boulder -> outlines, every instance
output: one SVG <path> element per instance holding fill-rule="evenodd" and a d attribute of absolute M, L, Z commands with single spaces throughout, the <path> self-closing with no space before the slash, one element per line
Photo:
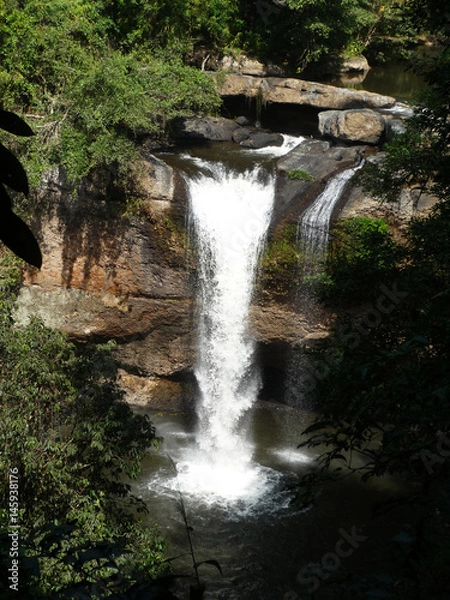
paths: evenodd
<path fill-rule="evenodd" d="M 246 126 L 248 126 L 250 123 L 249 119 L 245 116 L 240 116 L 235 119 L 236 124 L 243 127 Z"/>
<path fill-rule="evenodd" d="M 234 132 L 233 131 L 232 139 L 235 143 L 240 144 L 245 140 L 247 140 L 250 136 L 254 128 L 245 126 L 243 127 L 236 128 Z"/>
<path fill-rule="evenodd" d="M 269 131 L 264 131 L 260 129 L 252 127 L 240 127 L 235 130 L 232 137 L 233 141 L 246 148 L 252 148 L 257 149 L 269 146 L 281 146 L 283 143 L 283 136 L 277 133 L 273 133 Z"/>
<path fill-rule="evenodd" d="M 367 59 L 363 56 L 359 56 L 346 59 L 342 59 L 340 63 L 335 70 L 336 74 L 332 79 L 331 83 L 339 86 L 348 87 L 352 85 L 362 83 L 365 79 L 370 69 Z"/>
<path fill-rule="evenodd" d="M 237 56 L 239 57 L 228 56 L 224 56 L 221 61 L 219 67 L 221 71 L 237 73 L 259 77 L 274 76 L 280 76 L 285 75 L 281 66 L 270 64 L 264 64 L 255 59 L 252 59 L 244 55 Z"/>
<path fill-rule="evenodd" d="M 382 141 L 385 131 L 385 119 L 379 114 L 374 111 L 367 109 L 362 110 L 326 111 L 319 113 L 319 130 L 321 134 L 334 140 L 338 141 L 376 145 Z"/>
<path fill-rule="evenodd" d="M 283 143 L 283 137 L 281 134 L 264 132 L 259 131 L 251 131 L 248 136 L 238 143 L 242 146 L 246 148 L 250 148 L 257 149 L 269 146 L 281 146 Z"/>
<path fill-rule="evenodd" d="M 352 165 L 357 161 L 359 161 L 364 150 L 364 147 L 358 147 L 332 146 L 329 141 L 317 140 L 306 140 L 277 161 L 277 171 L 286 174 L 293 170 L 300 169 L 305 171 L 312 177 L 312 181 L 316 181 L 323 182 L 327 180 L 336 172 Z M 310 181 L 304 181 L 303 184 L 310 184 Z"/>
<path fill-rule="evenodd" d="M 219 94 L 223 97 L 239 96 L 252 97 L 259 97 L 266 102 L 284 103 L 315 107 L 321 109 L 352 109 L 369 108 L 374 109 L 389 108 L 395 105 L 395 98 L 365 91 L 340 88 L 335 86 L 298 79 L 290 78 L 271 77 L 261 78 L 229 73 L 216 79 Z"/>
<path fill-rule="evenodd" d="M 172 129 L 172 134 L 177 138 L 182 138 L 192 140 L 219 141 L 231 141 L 234 130 L 238 127 L 235 121 L 221 117 L 217 118 L 213 117 L 183 117 L 175 120 Z"/>
<path fill-rule="evenodd" d="M 367 60 L 364 56 L 357 56 L 350 58 L 342 60 L 337 70 L 341 73 L 346 73 L 350 74 L 355 73 L 366 73 L 371 69 Z"/>

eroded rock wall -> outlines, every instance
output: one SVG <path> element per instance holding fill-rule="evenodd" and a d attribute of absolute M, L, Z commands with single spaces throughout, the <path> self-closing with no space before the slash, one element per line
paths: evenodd
<path fill-rule="evenodd" d="M 65 183 L 60 172 L 49 173 L 39 194 L 37 228 L 44 259 L 42 271 L 30 270 L 20 294 L 16 318 L 24 323 L 33 315 L 40 316 L 47 325 L 59 328 L 75 339 L 99 341 L 113 339 L 117 341 L 117 357 L 122 365 L 122 382 L 132 402 L 170 407 L 189 401 L 196 391 L 193 370 L 196 358 L 195 291 L 195 266 L 186 226 L 187 200 L 185 186 L 180 175 L 164 162 L 148 155 L 140 166 L 135 192 L 135 214 L 124 214 L 124 205 L 108 174 L 101 174 L 85 182 L 76 196 Z M 363 146 L 338 147 L 324 141 L 310 140 L 278 161 L 276 202 L 269 237 L 274 238 L 283 234 L 286 224 L 295 226 L 306 207 L 318 195 L 332 175 L 357 163 L 367 150 Z M 334 316 L 301 310 L 295 304 L 296 281 L 294 275 L 290 294 L 278 295 L 272 289 L 259 290 L 252 307 L 249 326 L 258 345 L 259 356 L 266 369 L 281 372 L 291 348 L 311 343 L 327 334 L 327 326 Z M 290 179 L 289 175 L 301 170 L 312 176 L 307 180 Z M 349 204 L 353 213 L 363 201 L 350 194 Z"/>

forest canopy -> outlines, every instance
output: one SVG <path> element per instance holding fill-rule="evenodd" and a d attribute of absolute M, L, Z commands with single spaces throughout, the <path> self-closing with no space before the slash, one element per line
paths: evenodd
<path fill-rule="evenodd" d="M 196 67 L 209 58 L 244 52 L 265 61 L 273 61 L 283 65 L 291 73 L 298 74 L 311 65 L 319 66 L 343 55 L 357 54 L 372 47 L 379 58 L 387 39 L 403 40 L 400 46 L 413 35 L 408 19 L 401 18 L 395 2 L 370 2 L 366 0 L 341 0 L 331 3 L 321 0 L 256 0 L 250 3 L 239 0 L 172 0 L 99 0 L 94 2 L 59 0 L 5 0 L 0 3 L 0 89 L 1 107 L 24 116 L 38 136 L 19 146 L 27 158 L 27 170 L 32 184 L 38 182 L 42 172 L 51 166 L 64 166 L 69 180 L 76 182 L 96 166 L 115 164 L 122 174 L 127 171 L 136 154 L 136 144 L 148 136 L 159 137 L 164 135 L 173 118 L 182 115 L 218 112 L 221 103 L 211 78 Z"/>

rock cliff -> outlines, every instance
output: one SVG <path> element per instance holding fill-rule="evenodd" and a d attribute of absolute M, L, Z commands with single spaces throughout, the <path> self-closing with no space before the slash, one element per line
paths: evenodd
<path fill-rule="evenodd" d="M 38 314 L 46 324 L 61 329 L 77 340 L 117 340 L 117 359 L 122 364 L 122 382 L 132 402 L 150 403 L 154 406 L 176 406 L 192 397 L 195 385 L 192 374 L 196 358 L 195 293 L 195 265 L 186 226 L 187 198 L 183 179 L 175 169 L 156 157 L 149 155 L 142 158 L 134 191 L 134 212 L 126 211 L 122 199 L 123 191 L 115 187 L 111 173 L 100 173 L 85 181 L 76 194 L 66 185 L 62 172 L 50 172 L 38 194 L 37 232 L 44 258 L 42 271 L 30 270 L 20 293 L 16 317 L 21 323 Z M 309 140 L 278 161 L 276 202 L 269 234 L 270 240 L 282 236 L 287 225 L 295 226 L 301 214 L 333 174 L 358 162 L 366 152 L 366 146 L 337 147 L 326 141 Z M 281 372 L 289 349 L 326 335 L 327 322 L 333 315 L 302 314 L 292 302 L 295 295 L 295 279 L 290 293 L 281 296 L 270 289 L 260 290 L 251 311 L 249 326 L 258 344 L 258 350 L 264 369 Z M 290 178 L 295 171 L 308 172 L 307 181 Z M 352 211 L 364 201 L 351 196 Z"/>

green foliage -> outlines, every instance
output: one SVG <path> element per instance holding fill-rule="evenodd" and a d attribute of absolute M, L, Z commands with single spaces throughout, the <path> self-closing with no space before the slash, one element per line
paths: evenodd
<path fill-rule="evenodd" d="M 314 179 L 312 175 L 310 173 L 303 169 L 293 169 L 287 172 L 287 174 L 289 179 L 292 180 L 296 180 L 311 181 Z"/>
<path fill-rule="evenodd" d="M 277 294 L 285 295 L 291 289 L 297 275 L 299 267 L 300 254 L 298 250 L 297 229 L 297 224 L 288 224 L 272 239 L 266 244 L 263 255 L 261 268 L 263 276 L 264 289 L 268 289 Z"/>
<path fill-rule="evenodd" d="M 94 167 L 114 163 L 123 171 L 127 170 L 136 153 L 136 142 L 144 135 L 163 135 L 168 121 L 176 116 L 217 110 L 220 100 L 210 78 L 195 69 L 182 64 L 180 57 L 171 53 L 167 58 L 162 51 L 151 53 L 148 44 L 117 44 L 117 31 L 106 2 L 69 2 L 65 0 L 30 0 L 23 3 L 9 1 L 4 20 L 0 21 L 0 93 L 4 107 L 13 107 L 32 114 L 38 134 L 36 141 L 23 149 L 32 164 L 31 171 L 38 174 L 42 168 L 61 164 L 66 167 L 69 179 L 77 181 Z"/>
<path fill-rule="evenodd" d="M 211 49 L 221 49 L 233 43 L 245 27 L 239 15 L 240 4 L 238 0 L 211 0 L 204 2 L 197 0 L 174 0 L 167 2 L 156 0 L 149 2 L 144 0 L 114 1 L 104 2 L 106 12 L 112 23 L 113 34 L 118 45 L 129 48 L 137 45 L 168 48 L 177 48 L 185 53 L 192 49 L 195 43 L 199 42 Z"/>
<path fill-rule="evenodd" d="M 59 0 L 7 0 L 0 4 L 0 95 L 4 107 L 26 113 L 38 135 L 30 144 L 22 145 L 32 182 L 37 183 L 43 171 L 54 165 L 64 165 L 69 179 L 77 182 L 94 167 L 115 163 L 121 176 L 125 173 L 135 158 L 137 145 L 146 136 L 163 136 L 170 120 L 179 115 L 216 112 L 220 103 L 212 78 L 185 64 L 188 59 L 226 52 L 242 51 L 289 65 L 300 72 L 307 64 L 315 64 L 350 51 L 362 52 L 389 11 L 392 3 L 373 3 L 366 0 L 341 0 L 331 3 L 320 0 L 291 0 L 285 3 L 274 3 L 270 0 L 246 3 L 235 0 L 175 0 L 171 2 L 135 0 L 98 0 L 94 2 Z"/>
<path fill-rule="evenodd" d="M 323 464 L 327 469 L 345 465 L 360 470 L 367 476 L 407 471 L 418 476 L 437 475 L 444 460 L 438 447 L 440 432 L 443 436 L 450 428 L 450 380 L 447 366 L 450 358 L 450 313 L 448 300 L 450 287 L 450 247 L 444 237 L 450 233 L 449 209 L 440 206 L 429 218 L 414 222 L 410 228 L 403 263 L 383 279 L 374 278 L 370 303 L 355 313 L 342 315 L 330 339 L 314 352 L 314 361 L 326 362 L 325 376 L 316 382 L 324 402 L 321 417 L 306 433 L 310 434 L 308 445 L 327 444 L 330 449 L 322 455 Z M 426 471 L 425 451 L 438 458 L 431 473 Z M 361 283 L 354 271 L 354 285 Z M 347 298 L 346 309 L 353 303 Z M 355 464 L 351 456 L 359 456 Z"/>
<path fill-rule="evenodd" d="M 109 596 L 114 583 L 116 591 L 125 590 L 137 582 L 150 580 L 163 571 L 162 556 L 164 545 L 155 529 L 145 527 L 132 516 L 131 510 L 145 510 L 141 501 L 131 495 L 127 479 L 136 477 L 149 446 L 156 444 L 154 427 L 146 416 L 134 414 L 124 401 L 116 382 L 117 366 L 112 354 L 112 344 L 78 348 L 68 342 L 63 333 L 45 328 L 37 319 L 25 327 L 12 326 L 4 299 L 0 327 L 0 442 L 2 449 L 0 463 L 1 529 L 6 532 L 8 525 L 7 501 L 8 477 L 11 468 L 18 474 L 20 497 L 21 589 L 38 597 L 74 597 L 75 590 L 85 590 L 89 597 L 97 597 L 93 591 L 96 586 L 101 598 Z M 3 296 L 7 298 L 7 290 L 15 287 L 17 279 L 13 264 L 3 275 Z M 6 536 L 0 540 L 1 549 L 7 548 L 11 541 Z M 119 588 L 113 581 L 122 578 Z M 5 556 L 2 569 L 9 563 Z"/>
<path fill-rule="evenodd" d="M 449 98 L 450 64 L 448 48 L 449 18 L 443 7 L 433 1 L 422 3 L 413 1 L 407 4 L 415 10 L 417 22 L 427 26 L 434 23 L 443 43 L 442 52 L 426 70 L 430 88 L 413 118 L 409 120 L 406 133 L 387 145 L 385 162 L 370 167 L 365 176 L 366 184 L 384 199 L 396 199 L 403 187 L 416 187 L 421 191 L 434 193 L 438 201 L 429 217 L 413 220 L 408 227 L 405 244 L 401 251 L 392 244 L 382 227 L 350 232 L 357 248 L 338 249 L 330 272 L 357 293 L 360 285 L 364 290 L 364 301 L 371 302 L 356 315 L 353 300 L 348 290 L 340 299 L 345 308 L 352 308 L 353 317 L 344 314 L 329 340 L 315 351 L 315 358 L 328 366 L 317 383 L 323 403 L 320 419 L 306 432 L 310 437 L 306 445 L 326 444 L 329 448 L 320 458 L 325 469 L 349 467 L 370 476 L 396 472 L 408 473 L 424 481 L 448 479 L 448 454 L 446 447 L 450 430 L 450 378 L 448 368 L 450 357 L 450 259 Z M 372 280 L 369 265 L 372 260 L 375 266 Z M 356 464 L 351 460 L 354 455 L 359 457 Z"/>
<path fill-rule="evenodd" d="M 373 219 L 362 217 L 355 217 L 337 222 L 332 231 L 332 242 L 330 246 L 325 278 L 318 290 L 320 297 L 330 303 L 348 305 L 354 303 L 359 303 L 369 298 L 377 284 L 391 279 L 393 274 L 402 255 L 401 247 L 394 243 L 390 235 L 388 226 L 383 219 Z"/>
<path fill-rule="evenodd" d="M 407 7 L 408 3 L 392 2 L 387 3 L 378 3 L 378 9 L 377 22 L 369 29 L 369 33 L 365 45 L 365 54 L 371 65 L 384 64 L 389 61 L 408 60 L 412 60 L 412 51 L 419 42 L 419 34 L 422 32 L 416 28 Z"/>
<path fill-rule="evenodd" d="M 288 65 L 299 73 L 312 63 L 317 73 L 321 63 L 330 63 L 330 59 L 346 54 L 361 53 L 376 33 L 383 16 L 383 9 L 392 6 L 393 2 L 370 2 L 366 0 L 341 0 L 331 3 L 324 0 L 289 0 L 285 3 L 261 2 L 247 8 L 246 21 L 251 23 L 250 35 L 247 39 L 248 47 L 262 56 Z"/>
<path fill-rule="evenodd" d="M 5 250 L 0 259 L 0 306 L 1 306 L 10 311 L 12 306 L 12 303 L 15 299 L 22 283 L 23 273 L 21 266 L 20 261 L 16 256 Z"/>

